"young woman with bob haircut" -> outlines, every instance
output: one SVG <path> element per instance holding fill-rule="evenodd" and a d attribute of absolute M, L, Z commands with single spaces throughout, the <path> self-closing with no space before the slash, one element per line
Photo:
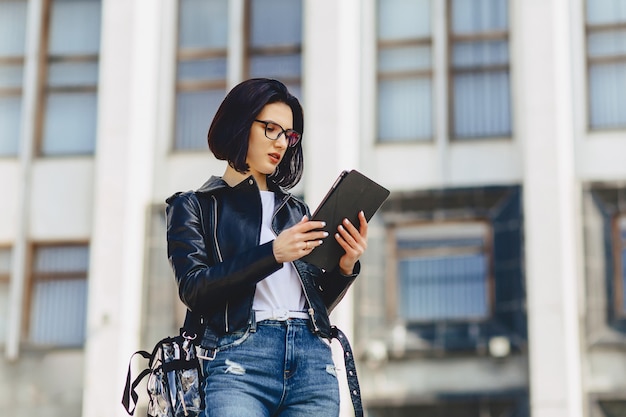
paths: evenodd
<path fill-rule="evenodd" d="M 180 298 L 191 312 L 202 317 L 201 347 L 204 355 L 206 417 L 335 417 L 339 415 L 339 387 L 330 347 L 333 332 L 328 315 L 342 298 L 359 273 L 359 259 L 367 247 L 367 223 L 363 214 L 359 214 L 359 226 L 345 220 L 332 237 L 322 230 L 324 223 L 311 220 L 308 205 L 287 191 L 298 183 L 303 173 L 302 141 L 304 124 L 301 105 L 280 81 L 268 79 L 250 79 L 234 87 L 223 100 L 211 124 L 208 135 L 209 148 L 218 159 L 228 161 L 222 177 L 213 176 L 197 190 L 173 195 L 167 201 L 167 228 L 168 256 L 178 284 Z M 328 239 L 336 239 L 345 252 L 335 270 L 323 271 L 301 259 Z"/>

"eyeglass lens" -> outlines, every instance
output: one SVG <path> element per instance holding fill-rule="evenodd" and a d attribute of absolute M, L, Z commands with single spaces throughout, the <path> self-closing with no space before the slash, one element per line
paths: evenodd
<path fill-rule="evenodd" d="M 277 140 L 280 136 L 280 135 L 284 133 L 288 142 L 288 146 L 292 147 L 296 145 L 299 141 L 301 136 L 297 131 L 291 129 L 285 130 L 280 126 L 276 124 L 271 122 L 267 122 L 265 130 L 266 137 L 273 140 Z"/>

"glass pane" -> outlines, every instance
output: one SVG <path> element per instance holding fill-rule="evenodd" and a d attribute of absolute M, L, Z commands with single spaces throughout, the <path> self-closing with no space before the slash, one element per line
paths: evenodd
<path fill-rule="evenodd" d="M 378 138 L 381 142 L 394 141 L 408 141 L 429 139 L 433 137 L 432 121 L 433 117 L 431 103 L 432 87 L 430 78 L 417 78 L 415 79 L 385 80 L 379 82 L 378 87 Z"/>
<path fill-rule="evenodd" d="M 182 48 L 209 48 L 214 49 L 227 47 L 228 31 L 228 0 L 180 0 L 179 35 L 179 46 Z"/>
<path fill-rule="evenodd" d="M 178 63 L 178 72 L 177 76 L 180 81 L 212 80 L 224 80 L 226 77 L 227 67 L 226 58 L 214 58 L 205 60 L 183 61 Z"/>
<path fill-rule="evenodd" d="M 6 338 L 8 326 L 8 317 L 9 295 L 9 287 L 8 282 L 0 280 L 0 345 L 4 345 L 6 342 Z"/>
<path fill-rule="evenodd" d="M 428 70 L 432 67 L 431 52 L 431 46 L 420 46 L 418 47 L 407 47 L 387 48 L 379 50 L 378 57 L 378 71 L 384 73 L 404 71 Z"/>
<path fill-rule="evenodd" d="M 594 57 L 613 56 L 620 55 L 626 55 L 626 30 L 617 30 L 615 31 L 599 32 L 593 33 L 588 36 L 588 55 L 593 58 Z"/>
<path fill-rule="evenodd" d="M 508 27 L 508 0 L 452 0 L 452 31 L 456 34 L 473 34 L 494 31 L 506 31 Z"/>
<path fill-rule="evenodd" d="M 89 248 L 82 245 L 80 246 L 59 246 L 38 248 L 36 252 L 35 259 L 34 270 L 36 273 L 43 272 L 48 273 L 52 272 L 56 273 L 61 272 L 87 272 L 89 265 Z"/>
<path fill-rule="evenodd" d="M 594 65 L 590 67 L 590 89 L 591 123 L 591 128 L 609 128 L 626 126 L 626 63 Z"/>
<path fill-rule="evenodd" d="M 42 153 L 46 155 L 93 154 L 95 147 L 97 104 L 97 98 L 95 93 L 54 93 L 48 95 L 46 102 L 46 112 L 44 124 L 44 132 Z"/>
<path fill-rule="evenodd" d="M 591 24 L 606 24 L 624 22 L 626 21 L 626 3 L 622 0 L 586 0 L 587 14 L 587 21 Z"/>
<path fill-rule="evenodd" d="M 49 55 L 97 54 L 99 50 L 100 38 L 100 23 L 101 5 L 100 1 L 90 0 L 53 0 L 52 4 L 51 17 Z"/>
<path fill-rule="evenodd" d="M 399 309 L 400 316 L 406 319 L 422 321 L 452 319 L 476 319 L 485 318 L 488 313 L 488 307 L 486 277 L 487 273 L 485 256 L 481 254 L 452 256 L 415 258 L 404 259 L 399 262 L 399 272 L 400 282 L 398 293 L 400 302 Z"/>
<path fill-rule="evenodd" d="M 282 45 L 300 45 L 302 41 L 302 0 L 255 0 L 251 2 L 251 28 L 250 43 L 252 47 L 258 47 Z"/>
<path fill-rule="evenodd" d="M 379 40 L 390 40 L 424 38 L 430 37 L 431 33 L 431 0 L 418 0 L 414 1 L 400 0 L 378 0 L 378 36 Z"/>
<path fill-rule="evenodd" d="M 289 55 L 262 56 L 259 55 L 250 57 L 250 77 L 287 78 L 299 78 L 301 74 L 301 54 L 291 54 Z"/>
<path fill-rule="evenodd" d="M 11 253 L 12 253 L 10 249 L 0 249 L 0 276 L 2 275 L 6 275 L 10 274 L 11 270 L 12 258 Z"/>
<path fill-rule="evenodd" d="M 85 337 L 87 286 L 87 281 L 83 279 L 73 279 L 69 280 L 60 280 L 36 282 L 33 289 L 32 309 L 30 319 L 30 341 L 35 344 L 44 345 L 67 346 L 79 346 L 83 344 Z"/>
<path fill-rule="evenodd" d="M 458 138 L 509 136 L 511 132 L 509 77 L 508 72 L 490 72 L 459 74 L 454 77 L 454 136 Z"/>
<path fill-rule="evenodd" d="M 59 62 L 49 64 L 48 71 L 48 85 L 51 87 L 78 86 L 95 86 L 98 82 L 98 62 Z"/>
<path fill-rule="evenodd" d="M 496 41 L 474 42 L 458 42 L 453 45 L 453 64 L 455 68 L 479 67 L 488 65 L 507 64 L 509 59 L 508 46 L 508 41 Z"/>
<path fill-rule="evenodd" d="M 177 99 L 175 148 L 178 150 L 208 150 L 207 139 L 208 128 L 222 100 L 225 98 L 226 90 L 210 90 L 208 91 L 184 92 L 178 93 Z"/>
<path fill-rule="evenodd" d="M 0 90 L 4 88 L 20 88 L 21 90 L 23 79 L 23 65 L 19 64 L 12 65 L 8 64 L 0 65 Z"/>
<path fill-rule="evenodd" d="M 21 97 L 17 96 L 18 97 L 0 97 L 0 156 L 16 156 L 18 153 L 20 133 L 21 117 Z"/>
<path fill-rule="evenodd" d="M 0 1 L 0 57 L 13 56 L 24 56 L 25 44 L 26 20 L 27 14 L 26 10 L 27 2 L 23 0 Z"/>

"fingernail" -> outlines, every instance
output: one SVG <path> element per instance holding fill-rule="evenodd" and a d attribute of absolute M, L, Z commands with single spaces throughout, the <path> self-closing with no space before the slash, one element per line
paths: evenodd
<path fill-rule="evenodd" d="M 320 222 L 322 223 L 322 227 L 325 227 L 326 226 L 326 222 Z"/>
<path fill-rule="evenodd" d="M 339 225 L 338 228 L 340 230 L 344 230 L 343 226 Z"/>
<path fill-rule="evenodd" d="M 324 232 L 323 236 L 324 234 L 324 237 L 326 237 L 330 234 L 328 232 Z"/>
<path fill-rule="evenodd" d="M 346 218 L 345 217 L 344 222 L 345 224 L 349 224 L 351 222 Z"/>
<path fill-rule="evenodd" d="M 319 240 L 319 245 L 320 245 L 324 242 L 322 240 Z"/>

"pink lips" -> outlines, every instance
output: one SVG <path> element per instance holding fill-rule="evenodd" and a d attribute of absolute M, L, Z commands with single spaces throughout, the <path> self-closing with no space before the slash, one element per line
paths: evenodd
<path fill-rule="evenodd" d="M 280 158 L 281 158 L 280 154 L 276 153 L 271 153 L 267 155 L 269 155 L 270 159 L 273 163 L 277 164 L 280 162 Z"/>

